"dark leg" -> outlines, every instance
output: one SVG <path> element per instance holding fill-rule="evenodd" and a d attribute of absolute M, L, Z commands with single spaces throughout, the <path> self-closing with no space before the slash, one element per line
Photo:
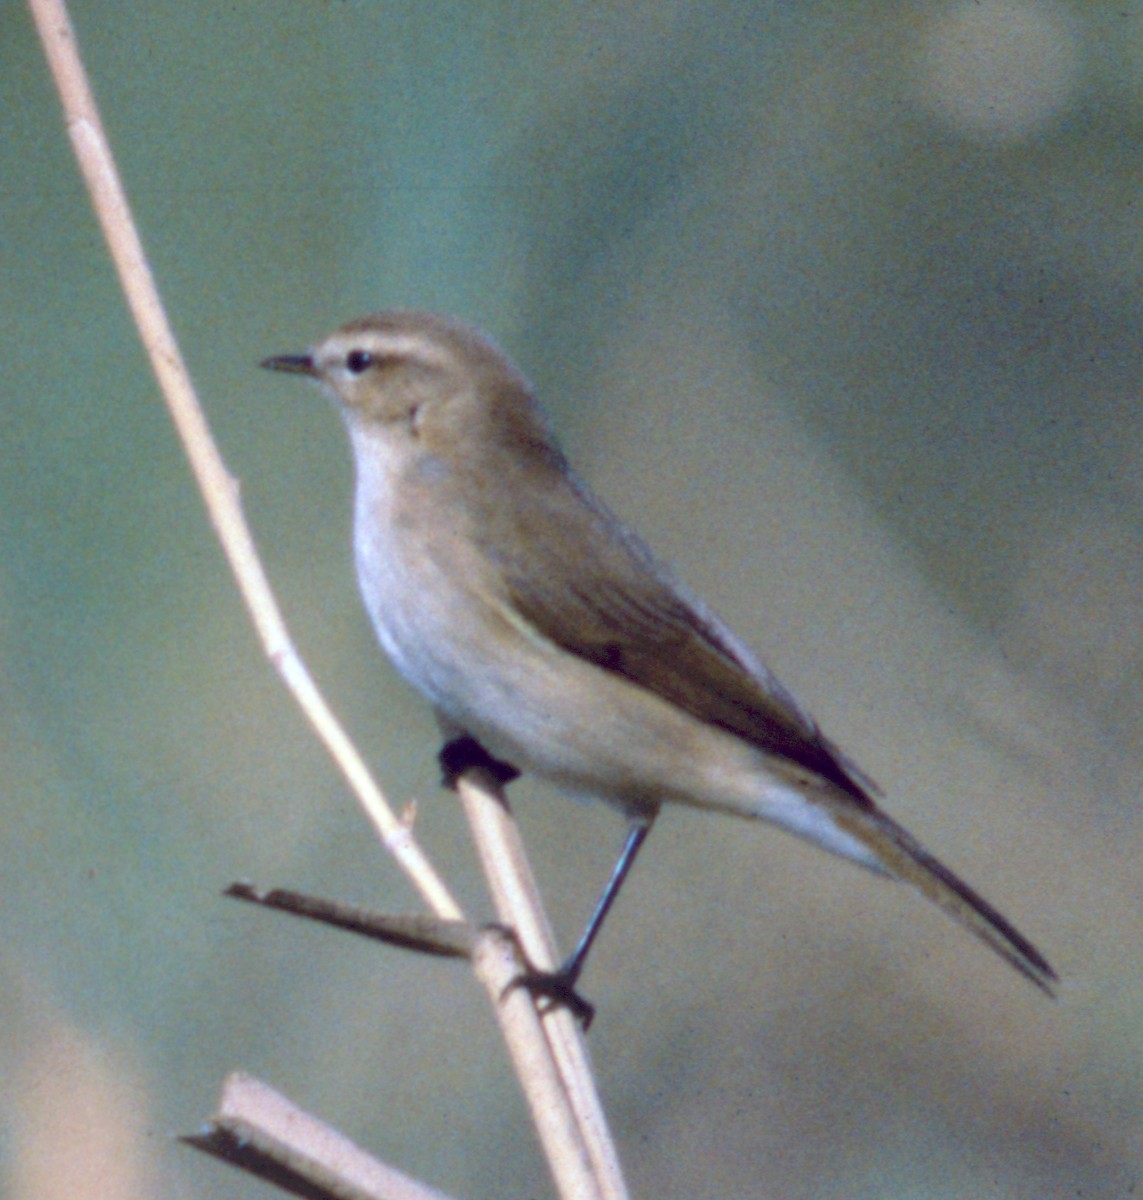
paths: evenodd
<path fill-rule="evenodd" d="M 650 830 L 652 820 L 632 822 L 619 858 L 576 948 L 557 973 L 574 985 L 583 969 L 589 952 Z"/>
<path fill-rule="evenodd" d="M 553 1003 L 566 1006 L 580 1019 L 586 1032 L 594 1014 L 592 1006 L 575 991 L 575 985 L 582 971 L 589 952 L 649 832 L 654 819 L 654 815 L 632 821 L 622 851 L 592 915 L 574 951 L 555 972 L 528 971 L 511 984 L 524 987 L 535 995 L 549 998 Z"/>

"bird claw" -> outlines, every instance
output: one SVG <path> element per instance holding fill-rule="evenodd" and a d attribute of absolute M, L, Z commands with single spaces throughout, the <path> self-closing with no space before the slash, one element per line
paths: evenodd
<path fill-rule="evenodd" d="M 583 1031 L 587 1033 L 595 1014 L 595 1007 L 574 989 L 578 973 L 561 968 L 556 971 L 548 972 L 530 968 L 514 978 L 503 990 L 502 999 L 510 992 L 518 988 L 526 989 L 536 1001 L 539 1012 L 544 1013 L 560 1007 L 565 1008 L 579 1021 Z"/>
<path fill-rule="evenodd" d="M 458 778 L 466 771 L 473 768 L 483 768 L 503 787 L 520 776 L 520 771 L 510 764 L 495 758 L 472 736 L 463 735 L 446 742 L 438 754 L 438 761 L 442 771 L 442 782 L 445 787 L 455 791 Z"/>

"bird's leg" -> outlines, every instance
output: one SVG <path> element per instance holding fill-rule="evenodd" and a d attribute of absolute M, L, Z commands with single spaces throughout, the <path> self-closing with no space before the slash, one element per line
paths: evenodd
<path fill-rule="evenodd" d="M 621 853 L 591 917 L 574 951 L 556 973 L 566 978 L 573 984 L 581 973 L 590 950 L 651 828 L 654 817 L 631 822 Z"/>
<path fill-rule="evenodd" d="M 509 987 L 523 987 L 535 996 L 547 999 L 553 1004 L 567 1007 L 581 1022 L 585 1031 L 589 1027 L 594 1014 L 593 1006 L 575 991 L 575 985 L 582 971 L 589 952 L 652 826 L 655 815 L 653 811 L 632 818 L 622 851 L 592 915 L 574 951 L 555 972 L 547 972 L 531 969 L 516 978 Z"/>

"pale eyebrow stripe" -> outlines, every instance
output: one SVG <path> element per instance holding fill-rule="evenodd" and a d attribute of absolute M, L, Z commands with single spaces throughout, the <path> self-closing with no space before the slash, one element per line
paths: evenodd
<path fill-rule="evenodd" d="M 382 357 L 394 357 L 418 360 L 432 367 L 443 368 L 451 361 L 451 356 L 443 352 L 433 341 L 414 334 L 395 333 L 372 331 L 366 334 L 348 335 L 344 340 L 347 349 L 361 349 Z"/>

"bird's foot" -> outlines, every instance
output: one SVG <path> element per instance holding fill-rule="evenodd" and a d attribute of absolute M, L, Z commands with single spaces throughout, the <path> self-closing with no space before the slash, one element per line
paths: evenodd
<path fill-rule="evenodd" d="M 455 791 L 459 776 L 469 769 L 477 767 L 485 769 L 502 787 L 519 777 L 520 772 L 510 764 L 497 759 L 487 752 L 475 738 L 464 734 L 447 742 L 438 754 L 438 761 L 441 768 L 443 786 Z"/>
<path fill-rule="evenodd" d="M 569 961 L 555 971 L 543 971 L 530 967 L 510 982 L 505 989 L 504 994 L 517 988 L 524 988 L 536 999 L 539 1011 L 543 1013 L 559 1007 L 565 1008 L 579 1021 L 584 1032 L 590 1027 L 595 1013 L 594 1006 L 575 990 L 579 972 L 579 964 Z"/>

